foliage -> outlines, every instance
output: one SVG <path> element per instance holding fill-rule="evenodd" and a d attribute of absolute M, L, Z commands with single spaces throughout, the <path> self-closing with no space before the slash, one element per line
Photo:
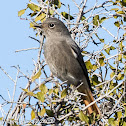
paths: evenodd
<path fill-rule="evenodd" d="M 26 123 L 33 124 L 39 124 L 40 122 L 44 125 L 50 124 L 61 125 L 66 125 L 64 124 L 73 125 L 91 125 L 122 126 L 126 126 L 126 98 L 125 100 L 126 67 L 125 63 L 126 57 L 126 33 L 125 29 L 126 13 L 126 0 L 113 0 L 109 1 L 105 0 L 101 2 L 94 2 L 94 5 L 90 5 L 90 0 L 83 0 L 79 3 L 77 3 L 73 0 L 73 3 L 76 9 L 76 15 L 68 13 L 67 12 L 64 8 L 69 9 L 66 5 L 59 0 L 47 1 L 49 0 L 37 0 L 36 3 L 29 1 L 26 8 L 18 12 L 18 16 L 21 17 L 26 14 L 29 16 L 25 19 L 29 21 L 30 26 L 33 30 L 37 31 L 36 35 L 38 35 L 42 41 L 39 48 L 39 56 L 31 77 L 25 76 L 28 80 L 28 84 L 25 89 L 22 87 L 22 93 L 19 97 L 17 104 L 12 112 L 9 112 L 9 116 L 7 115 L 5 119 L 1 117 L 1 120 L 3 120 L 4 124 L 10 121 L 10 118 L 14 124 L 15 120 L 17 125 L 20 124 L 21 114 L 25 115 L 30 108 L 31 114 L 31 120 Z M 62 83 L 58 80 L 47 74 L 45 62 L 41 55 L 41 51 L 43 48 L 43 43 L 44 39 L 43 34 L 41 37 L 41 31 L 33 27 L 35 23 L 36 24 L 44 21 L 47 16 L 58 17 L 67 25 L 72 37 L 81 48 L 83 50 L 82 54 L 84 57 L 86 66 L 88 70 L 90 79 L 93 89 L 97 103 L 101 111 L 101 116 L 94 113 L 91 115 L 87 115 L 85 109 L 85 105 L 81 104 L 81 96 L 73 86 L 67 85 L 63 81 Z M 35 88 L 30 88 L 32 84 L 36 84 Z M 23 72 L 17 67 L 15 68 L 21 73 Z M 48 84 L 53 85 L 48 87 Z M 20 115 L 20 118 L 17 117 Z M 74 8 L 70 8 L 71 10 Z"/>

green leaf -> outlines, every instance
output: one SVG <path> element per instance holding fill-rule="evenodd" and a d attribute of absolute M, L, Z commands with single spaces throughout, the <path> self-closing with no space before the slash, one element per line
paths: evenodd
<path fill-rule="evenodd" d="M 84 17 L 83 15 L 81 18 L 82 21 L 86 19 L 85 15 Z"/>
<path fill-rule="evenodd" d="M 32 121 L 35 117 L 35 113 L 32 109 L 31 114 L 31 119 Z"/>
<path fill-rule="evenodd" d="M 42 102 L 44 102 L 45 98 L 44 97 L 45 95 L 41 92 L 37 92 L 37 99 Z"/>
<path fill-rule="evenodd" d="M 24 9 L 19 11 L 18 10 L 18 15 L 19 17 L 23 15 L 24 14 L 26 9 Z"/>
<path fill-rule="evenodd" d="M 40 11 L 40 7 L 39 7 L 36 5 L 32 3 L 28 4 L 27 7 L 33 11 Z"/>
<path fill-rule="evenodd" d="M 111 124 L 113 126 L 114 120 L 114 118 L 109 118 L 108 120 L 109 124 Z"/>
<path fill-rule="evenodd" d="M 101 66 L 104 66 L 105 65 L 104 60 L 104 58 L 99 58 L 99 62 Z"/>
<path fill-rule="evenodd" d="M 32 76 L 31 80 L 32 78 L 32 82 L 37 79 L 41 76 L 41 69 L 39 69 L 39 71 L 33 76 Z"/>
<path fill-rule="evenodd" d="M 93 67 L 93 66 L 89 60 L 85 62 L 86 68 L 88 69 L 92 69 Z"/>
<path fill-rule="evenodd" d="M 120 50 L 123 51 L 123 47 L 122 40 L 119 44 Z"/>
<path fill-rule="evenodd" d="M 93 84 L 94 85 L 95 85 L 99 84 L 98 77 L 95 75 L 94 74 L 92 78 Z"/>
<path fill-rule="evenodd" d="M 117 114 L 119 120 L 122 116 L 122 112 L 120 111 L 118 112 L 117 113 Z"/>
<path fill-rule="evenodd" d="M 105 51 L 109 56 L 110 54 L 110 50 L 114 50 L 116 48 L 113 46 L 109 47 L 108 45 L 104 44 Z"/>
<path fill-rule="evenodd" d="M 106 17 L 102 17 L 99 21 L 101 23 L 107 19 Z"/>
<path fill-rule="evenodd" d="M 104 43 L 104 39 L 98 39 L 103 43 Z"/>
<path fill-rule="evenodd" d="M 46 114 L 50 117 L 54 117 L 54 114 L 52 110 L 46 109 Z"/>
<path fill-rule="evenodd" d="M 66 19 L 70 18 L 70 20 L 74 19 L 74 17 L 65 12 L 61 12 L 61 16 L 62 14 Z"/>
<path fill-rule="evenodd" d="M 67 94 L 67 89 L 64 89 L 61 93 L 61 98 L 65 98 Z"/>
<path fill-rule="evenodd" d="M 117 77 L 119 79 L 117 80 L 122 80 L 124 78 L 124 74 L 120 74 L 122 73 L 120 72 Z"/>
<path fill-rule="evenodd" d="M 108 45 L 104 44 L 105 51 L 109 56 L 110 54 L 110 47 Z"/>
<path fill-rule="evenodd" d="M 95 15 L 97 16 L 93 17 L 93 24 L 97 26 L 98 26 L 99 22 L 99 15 Z"/>
<path fill-rule="evenodd" d="M 116 48 L 112 46 L 111 45 L 110 50 L 115 50 Z"/>
<path fill-rule="evenodd" d="M 105 48 L 105 52 L 109 55 L 110 55 L 110 47 L 106 49 Z"/>
<path fill-rule="evenodd" d="M 82 121 L 87 122 L 85 123 L 89 124 L 89 119 L 81 110 L 79 113 L 79 117 L 81 120 Z"/>
<path fill-rule="evenodd" d="M 39 88 L 43 94 L 46 94 L 48 90 L 48 89 L 45 84 L 41 84 L 39 87 Z"/>
<path fill-rule="evenodd" d="M 113 24 L 115 24 L 115 26 L 120 27 L 120 25 L 119 21 L 117 21 Z"/>

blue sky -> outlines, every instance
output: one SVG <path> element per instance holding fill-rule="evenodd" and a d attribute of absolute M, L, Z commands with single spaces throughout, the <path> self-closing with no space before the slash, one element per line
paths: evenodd
<path fill-rule="evenodd" d="M 33 69 L 33 65 L 32 58 L 33 58 L 36 60 L 35 58 L 37 57 L 37 51 L 31 51 L 15 53 L 16 50 L 25 49 L 34 47 L 38 47 L 38 43 L 28 37 L 29 35 L 34 36 L 34 34 L 33 30 L 29 28 L 29 23 L 28 21 L 20 20 L 20 18 L 18 16 L 18 11 L 26 7 L 28 0 L 14 0 L 10 1 L 1 1 L 1 5 L 0 10 L 1 14 L 0 25 L 1 23 L 0 32 L 0 65 L 5 71 L 9 73 L 10 77 L 11 76 L 14 80 L 16 76 L 16 70 L 10 66 L 14 66 L 20 65 L 20 67 L 23 71 L 24 73 L 28 74 L 27 70 L 30 71 Z M 0 95 L 3 95 L 8 101 L 9 99 L 7 89 L 9 90 L 11 97 L 12 95 L 14 85 L 10 79 L 0 70 Z M 19 94 L 19 92 L 18 92 L 20 87 L 24 87 L 24 89 L 27 82 L 25 79 L 24 82 L 19 82 L 19 84 L 17 86 L 16 94 L 18 94 L 18 95 L 15 96 L 18 97 Z M 2 102 L 1 98 L 0 100 L 0 104 Z M 0 116 L 1 118 L 1 114 L 0 112 Z"/>

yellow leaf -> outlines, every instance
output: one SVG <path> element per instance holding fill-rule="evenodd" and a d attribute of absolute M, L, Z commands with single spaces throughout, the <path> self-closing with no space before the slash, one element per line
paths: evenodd
<path fill-rule="evenodd" d="M 61 4 L 60 0 L 58 0 L 58 8 L 62 7 L 61 6 Z"/>
<path fill-rule="evenodd" d="M 41 76 L 41 69 L 39 69 L 39 71 L 31 78 L 32 80 L 32 82 L 37 79 Z"/>
<path fill-rule="evenodd" d="M 121 51 L 123 51 L 123 47 L 124 49 L 122 42 L 122 40 L 119 45 Z"/>
<path fill-rule="evenodd" d="M 3 117 L 0 117 L 0 121 L 4 120 L 3 119 Z"/>
<path fill-rule="evenodd" d="M 46 94 L 48 90 L 45 84 L 41 84 L 39 87 L 39 88 L 43 94 Z"/>
<path fill-rule="evenodd" d="M 52 15 L 54 12 L 54 10 L 51 10 L 50 8 L 49 13 Z"/>
<path fill-rule="evenodd" d="M 49 95 L 53 93 L 53 89 L 49 89 Z"/>
<path fill-rule="evenodd" d="M 22 88 L 23 91 L 27 92 L 27 95 L 32 96 L 36 97 L 35 96 L 35 94 L 27 89 L 24 89 Z"/>
<path fill-rule="evenodd" d="M 126 116 L 126 106 L 124 106 L 125 111 L 124 116 L 125 118 Z M 124 104 L 126 104 L 125 102 Z"/>
<path fill-rule="evenodd" d="M 122 116 L 122 112 L 120 111 L 118 112 L 117 113 L 117 114 L 119 120 Z"/>
<path fill-rule="evenodd" d="M 40 116 L 44 116 L 44 115 L 46 112 L 45 108 L 43 108 L 39 113 Z"/>
<path fill-rule="evenodd" d="M 30 24 L 30 28 L 35 28 L 34 25 L 34 23 L 32 21 Z"/>
<path fill-rule="evenodd" d="M 117 14 L 126 14 L 122 11 L 118 11 Z"/>
<path fill-rule="evenodd" d="M 119 11 L 118 10 L 120 9 L 116 8 L 112 8 L 111 10 Z"/>
<path fill-rule="evenodd" d="M 44 94 L 41 92 L 37 92 L 37 97 L 39 101 L 44 102 L 45 98 L 44 99 Z"/>
<path fill-rule="evenodd" d="M 24 14 L 26 9 L 24 9 L 19 11 L 18 10 L 18 15 L 19 17 L 23 15 Z"/>
<path fill-rule="evenodd" d="M 117 80 L 122 80 L 124 78 L 124 74 L 120 74 L 122 73 L 120 72 L 117 77 L 119 79 Z"/>
<path fill-rule="evenodd" d="M 110 75 L 111 79 L 115 74 L 115 72 L 112 72 Z"/>
<path fill-rule="evenodd" d="M 96 70 L 97 69 L 97 65 L 93 65 L 93 70 Z"/>
<path fill-rule="evenodd" d="M 32 121 L 35 117 L 35 113 L 32 109 L 31 114 L 31 119 Z"/>
<path fill-rule="evenodd" d="M 36 5 L 32 3 L 31 3 L 27 5 L 29 9 L 30 8 L 32 11 L 37 11 L 35 10 L 40 11 L 40 7 L 39 7 Z"/>
<path fill-rule="evenodd" d="M 40 21 L 38 20 L 42 20 L 47 16 L 45 15 L 47 14 L 43 13 L 41 14 L 35 18 L 35 22 Z"/>
<path fill-rule="evenodd" d="M 59 90 L 57 87 L 55 90 L 54 88 L 54 93 L 58 94 Z"/>

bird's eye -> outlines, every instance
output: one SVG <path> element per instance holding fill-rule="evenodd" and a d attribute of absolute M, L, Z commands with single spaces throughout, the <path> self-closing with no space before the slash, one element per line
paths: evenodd
<path fill-rule="evenodd" d="M 55 26 L 56 25 L 52 23 L 50 24 L 49 25 L 50 28 L 54 28 Z"/>

